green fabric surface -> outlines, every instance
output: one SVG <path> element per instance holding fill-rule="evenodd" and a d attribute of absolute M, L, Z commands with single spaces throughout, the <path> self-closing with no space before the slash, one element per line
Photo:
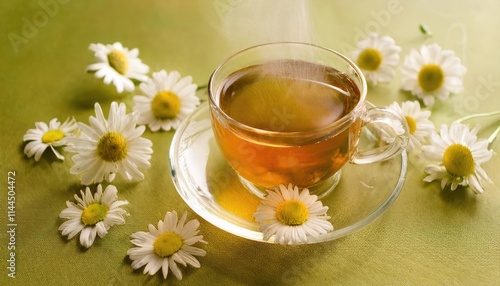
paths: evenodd
<path fill-rule="evenodd" d="M 84 70 L 93 61 L 93 53 L 87 49 L 90 43 L 111 44 L 117 40 L 127 47 L 140 49 L 139 57 L 154 71 L 162 69 L 179 71 L 183 76 L 190 75 L 198 85 L 206 84 L 211 73 L 223 59 L 240 49 L 262 41 L 260 37 L 251 38 L 262 25 L 255 24 L 254 33 L 229 34 L 222 27 L 226 13 L 249 2 L 224 0 L 174 1 L 133 1 L 20 0 L 0 2 L 0 139 L 0 285 L 157 285 L 162 284 L 189 285 L 500 285 L 500 158 L 497 154 L 483 167 L 496 185 L 479 196 L 464 188 L 455 191 L 441 190 L 438 182 L 423 183 L 425 161 L 415 153 L 410 155 L 407 179 L 399 198 L 383 216 L 367 227 L 349 236 L 325 243 L 290 247 L 250 241 L 225 232 L 205 221 L 190 209 L 175 190 L 169 171 L 168 152 L 174 132 L 145 132 L 143 136 L 153 141 L 151 168 L 144 171 L 145 180 L 133 183 L 125 182 L 119 175 L 113 183 L 119 189 L 119 199 L 131 202 L 125 209 L 131 214 L 124 225 L 112 227 L 104 239 L 97 238 L 90 250 L 81 249 L 77 238 L 68 241 L 57 229 L 63 220 L 58 217 L 66 202 L 82 189 L 79 178 L 69 173 L 72 163 L 69 152 L 62 163 L 47 151 L 37 163 L 23 154 L 23 135 L 38 121 L 46 122 L 56 117 L 62 121 L 71 116 L 85 123 L 94 112 L 93 103 L 100 102 L 106 114 L 112 101 L 125 102 L 131 111 L 133 93 L 118 94 L 113 86 L 107 86 Z M 401 58 L 422 44 L 436 42 L 446 49 L 453 49 L 468 69 L 464 82 L 465 90 L 432 107 L 432 120 L 438 126 L 468 114 L 500 110 L 500 70 L 497 65 L 500 52 L 500 1 L 408 1 L 388 0 L 366 1 L 310 1 L 311 18 L 314 28 L 312 42 L 348 54 L 368 30 L 391 36 L 402 47 Z M 156 224 L 170 210 L 188 211 L 190 219 L 197 218 L 201 223 L 200 230 L 208 244 L 200 246 L 207 251 L 199 269 L 181 267 L 184 277 L 180 282 L 170 273 L 166 282 L 159 272 L 155 276 L 142 275 L 143 268 L 133 271 L 126 253 L 131 246 L 130 235 L 137 231 L 147 231 L 147 224 Z M 8 171 L 15 171 L 16 208 L 15 213 L 16 279 L 8 277 L 9 241 L 7 214 Z M 391 83 L 369 87 L 368 100 L 377 105 L 385 105 L 414 98 L 401 90 L 399 71 Z M 481 120 L 484 126 L 479 136 L 486 139 L 498 124 L 498 118 Z M 421 35 L 418 26 L 424 22 L 434 34 L 431 38 Z M 490 146 L 495 152 L 500 154 L 500 139 Z M 34 20 L 37 24 L 34 30 L 24 27 Z M 12 43 L 12 33 L 20 37 Z M 252 32 L 251 23 L 245 25 Z"/>

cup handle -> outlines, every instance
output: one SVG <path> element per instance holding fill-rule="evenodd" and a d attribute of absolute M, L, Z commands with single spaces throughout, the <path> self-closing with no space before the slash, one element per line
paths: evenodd
<path fill-rule="evenodd" d="M 405 148 L 409 139 L 409 130 L 406 119 L 402 115 L 385 108 L 373 107 L 368 109 L 363 118 L 363 129 L 369 129 L 366 127 L 371 126 L 373 130 L 370 134 L 374 137 L 378 138 L 376 147 L 370 148 L 366 150 L 361 150 L 357 149 L 351 158 L 350 161 L 355 164 L 369 164 L 386 160 L 400 154 Z"/>

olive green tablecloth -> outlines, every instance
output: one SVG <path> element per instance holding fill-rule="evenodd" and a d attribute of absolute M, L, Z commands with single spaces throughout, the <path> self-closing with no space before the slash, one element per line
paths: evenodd
<path fill-rule="evenodd" d="M 107 86 L 84 70 L 93 60 L 93 54 L 88 49 L 90 42 L 109 44 L 119 40 L 128 48 L 140 48 L 140 58 L 154 70 L 177 70 L 183 75 L 191 75 L 197 84 L 204 85 L 217 65 L 230 54 L 249 45 L 269 40 L 294 40 L 301 30 L 266 34 L 260 23 L 234 21 L 226 26 L 231 11 L 251 2 L 243 0 L 137 1 L 17 0 L 0 2 L 0 141 L 0 285 L 155 285 L 159 284 L 202 285 L 500 285 L 500 279 L 500 158 L 496 153 L 484 168 L 496 185 L 479 196 L 466 189 L 440 191 L 439 183 L 423 183 L 425 163 L 415 154 L 410 154 L 407 180 L 399 198 L 381 218 L 358 232 L 335 241 L 311 245 L 288 247 L 246 240 L 225 232 L 205 221 L 189 208 L 177 193 L 169 173 L 168 152 L 174 132 L 145 132 L 144 137 L 152 140 L 154 153 L 144 181 L 129 184 L 119 177 L 113 183 L 119 188 L 119 198 L 128 200 L 126 224 L 113 227 L 104 239 L 97 238 L 91 249 L 83 250 L 76 239 L 68 241 L 57 230 L 62 221 L 57 215 L 82 187 L 78 178 L 68 173 L 72 162 L 68 153 L 63 163 L 47 152 L 37 163 L 23 154 L 23 135 L 38 121 L 46 122 L 56 117 L 62 120 L 70 116 L 87 123 L 95 101 L 101 102 L 106 114 L 111 101 L 124 101 L 131 108 L 133 93 L 117 94 L 113 86 Z M 468 69 L 464 82 L 464 91 L 431 108 L 433 121 L 438 126 L 470 113 L 494 111 L 500 109 L 500 16 L 500 1 L 414 1 L 392 0 L 366 1 L 310 1 L 310 21 L 313 27 L 312 42 L 347 53 L 370 31 L 392 36 L 402 48 L 401 58 L 422 44 L 436 42 L 446 49 L 453 49 Z M 151 277 L 133 269 L 126 253 L 131 246 L 130 235 L 163 218 L 165 211 L 189 211 L 189 217 L 201 220 L 200 230 L 208 244 L 202 246 L 208 254 L 200 259 L 202 268 L 182 268 L 184 279 L 178 282 L 172 274 L 164 283 L 160 273 Z M 414 98 L 402 91 L 399 73 L 390 84 L 370 86 L 368 99 L 379 106 Z M 13 241 L 8 226 L 8 174 L 15 171 L 15 278 L 8 277 L 9 242 Z M 490 119 L 479 136 L 485 138 L 494 130 Z M 248 15 L 283 16 L 287 11 L 261 12 Z M 418 31 L 423 22 L 433 34 L 430 38 Z M 498 139 L 490 148 L 500 154 L 500 143 Z M 276 27 L 286 27 L 286 22 L 275 21 Z M 259 37 L 265 34 L 275 38 Z"/>

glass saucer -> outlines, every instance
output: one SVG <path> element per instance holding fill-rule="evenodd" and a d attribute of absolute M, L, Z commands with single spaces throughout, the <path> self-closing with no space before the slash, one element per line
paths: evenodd
<path fill-rule="evenodd" d="M 260 203 L 260 199 L 244 188 L 234 171 L 225 161 L 214 139 L 209 116 L 208 104 L 205 102 L 188 118 L 180 125 L 174 136 L 170 150 L 170 165 L 173 181 L 179 194 L 192 210 L 209 222 L 223 230 L 235 235 L 251 240 L 263 242 L 274 242 L 273 237 L 269 240 L 263 240 L 263 235 L 259 230 L 258 224 L 253 220 L 253 214 Z M 327 214 L 331 217 L 330 221 L 334 227 L 333 231 L 315 238 L 309 238 L 308 244 L 333 240 L 350 234 L 366 226 L 378 218 L 391 206 L 398 196 L 404 184 L 407 167 L 407 156 L 405 152 L 391 159 L 383 162 L 366 165 L 356 165 L 347 163 L 342 169 L 342 178 L 330 195 L 320 199 L 324 205 L 329 207 Z"/>

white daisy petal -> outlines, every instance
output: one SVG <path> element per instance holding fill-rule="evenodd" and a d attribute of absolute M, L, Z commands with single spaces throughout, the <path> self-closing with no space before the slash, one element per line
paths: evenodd
<path fill-rule="evenodd" d="M 119 207 L 128 203 L 125 201 L 117 201 L 115 194 L 116 187 L 112 185 L 108 185 L 103 194 L 101 185 L 98 185 L 96 193 L 93 196 L 88 186 L 85 191 L 80 190 L 81 196 L 74 195 L 78 205 L 68 201 L 66 204 L 67 208 L 60 212 L 59 217 L 67 220 L 60 225 L 59 230 L 63 236 L 67 235 L 69 239 L 73 238 L 76 234 L 80 233 L 80 244 L 87 248 L 91 247 L 97 235 L 102 239 L 107 233 L 111 226 L 124 222 L 123 216 L 127 215 L 126 211 Z M 109 215 L 112 219 L 107 219 Z"/>
<path fill-rule="evenodd" d="M 160 259 L 155 258 L 150 261 L 147 264 L 144 270 L 144 273 L 148 273 L 149 275 L 153 275 L 158 272 L 158 271 L 162 266 L 162 260 Z"/>
<path fill-rule="evenodd" d="M 23 141 L 27 141 L 24 151 L 25 155 L 29 158 L 34 157 L 35 161 L 39 161 L 42 155 L 48 147 L 49 147 L 58 159 L 64 160 L 64 156 L 54 147 L 65 147 L 68 143 L 68 138 L 74 137 L 74 133 L 77 129 L 77 124 L 74 118 L 68 118 L 62 125 L 56 117 L 47 124 L 43 122 L 35 122 L 36 129 L 29 129 L 23 137 Z"/>
<path fill-rule="evenodd" d="M 149 72 L 149 67 L 141 62 L 141 61 L 138 57 L 139 51 L 136 47 L 130 51 L 118 42 L 116 42 L 110 45 L 96 44 L 90 44 L 89 49 L 94 52 L 94 57 L 98 62 L 87 66 L 87 71 L 95 71 L 94 76 L 98 78 L 103 78 L 104 83 L 107 84 L 113 83 L 120 94 L 124 91 L 130 92 L 133 91 L 135 87 L 134 83 L 130 80 L 132 78 L 140 81 L 144 81 L 148 78 L 146 74 Z"/>
<path fill-rule="evenodd" d="M 268 189 L 268 194 L 262 201 L 254 215 L 255 220 L 259 223 L 260 230 L 264 236 L 264 241 L 274 236 L 276 242 L 282 244 L 296 244 L 307 243 L 309 237 L 315 237 L 333 230 L 333 227 L 328 220 L 330 217 L 326 215 L 328 208 L 323 206 L 321 202 L 317 200 L 317 196 L 309 194 L 309 189 L 304 189 L 300 192 L 298 187 L 290 184 L 288 186 L 280 185 L 272 191 Z"/>
<path fill-rule="evenodd" d="M 93 228 L 89 227 L 84 227 L 80 233 L 80 244 L 86 248 L 90 248 L 92 245 L 95 239 L 96 235 L 96 229 L 94 226 Z"/>
<path fill-rule="evenodd" d="M 148 232 L 137 232 L 132 235 L 131 234 L 132 239 L 131 242 L 136 245 L 140 247 L 152 247 L 152 243 L 153 243 L 156 237 L 152 234 Z"/>
<path fill-rule="evenodd" d="M 132 261 L 132 268 L 137 269 L 145 265 L 144 273 L 151 275 L 155 274 L 161 268 L 164 279 L 168 278 L 168 273 L 171 271 L 178 280 L 182 280 L 182 273 L 177 264 L 178 263 L 184 266 L 191 266 L 197 268 L 201 266 L 195 256 L 203 256 L 207 253 L 204 250 L 191 245 L 198 242 L 206 243 L 201 235 L 197 235 L 199 223 L 197 220 L 191 220 L 186 222 L 188 213 L 184 212 L 180 219 L 175 211 L 172 212 L 167 212 L 163 221 L 158 221 L 158 230 L 151 224 L 148 226 L 149 232 L 140 231 L 131 235 L 131 242 L 136 246 L 128 250 L 127 253 Z"/>
<path fill-rule="evenodd" d="M 36 128 L 44 132 L 47 132 L 49 130 L 48 125 L 44 122 L 35 122 L 35 124 Z"/>
<path fill-rule="evenodd" d="M 70 219 L 81 216 L 83 209 L 79 208 L 75 203 L 67 201 L 66 203 L 67 207 L 67 208 L 63 210 L 60 214 L 60 216 L 61 218 Z"/>
<path fill-rule="evenodd" d="M 49 145 L 51 149 L 58 159 L 62 160 L 63 162 L 64 160 L 65 159 L 63 155 L 62 155 L 56 150 L 55 149 L 53 145 Z"/>
<path fill-rule="evenodd" d="M 144 247 L 135 247 L 128 250 L 128 255 L 132 258 L 130 259 L 135 259 L 146 256 L 146 255 L 150 255 L 154 254 L 154 249 L 152 245 L 144 245 Z"/>
<path fill-rule="evenodd" d="M 153 73 L 152 78 L 139 86 L 144 95 L 142 96 L 136 96 L 133 98 L 134 104 L 133 110 L 139 114 L 140 118 L 139 120 L 140 124 L 147 124 L 151 131 L 155 132 L 159 130 L 169 131 L 178 127 L 181 120 L 187 115 L 191 113 L 200 102 L 199 98 L 195 94 L 197 85 L 192 84 L 192 77 L 188 76 L 181 78 L 180 72 L 174 71 L 168 73 L 164 70 Z"/>
<path fill-rule="evenodd" d="M 380 37 L 375 33 L 370 33 L 367 39 L 360 41 L 357 45 L 357 50 L 352 53 L 352 58 L 354 61 L 362 71 L 368 81 L 375 85 L 379 82 L 390 82 L 395 74 L 394 69 L 399 64 L 399 53 L 402 49 L 394 43 L 396 42 L 391 37 L 387 36 Z"/>
<path fill-rule="evenodd" d="M 440 46 L 436 44 L 432 44 L 427 46 L 422 46 L 419 51 L 413 50 L 405 57 L 403 65 L 401 69 L 402 77 L 402 89 L 410 91 L 414 95 L 422 100 L 426 106 L 432 106 L 435 102 L 435 97 L 444 102 L 448 98 L 450 93 L 457 93 L 463 90 L 462 82 L 466 69 L 452 51 L 448 50 L 442 50 Z"/>
<path fill-rule="evenodd" d="M 106 67 L 107 68 L 103 68 L 97 71 L 94 75 L 97 78 L 103 78 L 103 82 L 107 85 L 111 83 L 114 79 L 116 75 L 116 73 L 108 68 Z"/>
<path fill-rule="evenodd" d="M 482 188 L 480 181 L 479 183 L 478 177 L 474 176 L 470 176 L 469 179 L 469 185 L 470 187 L 475 193 L 480 194 L 484 192 L 483 187 Z"/>
<path fill-rule="evenodd" d="M 172 258 L 169 258 L 169 268 L 170 270 L 178 280 L 182 280 L 182 273 L 175 262 Z"/>
<path fill-rule="evenodd" d="M 58 230 L 61 231 L 61 232 L 63 236 L 67 235 L 69 240 L 70 239 L 71 239 L 77 234 L 85 227 L 80 221 L 80 217 L 78 215 L 78 217 L 65 221 L 59 228 Z"/>
<path fill-rule="evenodd" d="M 427 165 L 424 171 L 429 175 L 423 181 L 430 182 L 436 180 L 441 180 L 441 187 L 443 190 L 445 186 L 450 185 L 450 190 L 455 190 L 459 185 L 464 186 L 469 186 L 474 192 L 479 194 L 483 192 L 482 181 L 492 182 L 480 165 L 486 162 L 491 158 L 493 151 L 488 149 L 487 141 L 478 139 L 476 135 L 479 129 L 477 125 L 471 132 L 467 125 L 454 121 L 449 128 L 444 123 L 441 127 L 440 134 L 435 133 L 431 135 L 430 139 L 431 145 L 423 146 L 423 154 L 424 158 L 434 161 L 439 161 L 439 164 L 431 164 Z"/>
<path fill-rule="evenodd" d="M 410 139 L 406 148 L 407 152 L 411 152 L 415 149 L 421 149 L 422 144 L 426 143 L 428 139 L 431 135 L 435 128 L 433 123 L 428 119 L 431 115 L 431 111 L 421 111 L 420 104 L 416 101 L 406 101 L 399 105 L 396 101 L 389 106 L 387 108 L 403 116 L 407 121 L 409 129 L 409 133 Z M 388 141 L 392 138 L 387 134 L 382 134 L 382 140 L 389 142 Z"/>
<path fill-rule="evenodd" d="M 101 182 L 103 180 L 110 182 L 114 179 L 116 173 L 120 173 L 126 180 L 142 180 L 144 176 L 137 168 L 149 168 L 152 151 L 152 144 L 150 140 L 140 137 L 143 134 L 145 127 L 136 125 L 139 116 L 132 113 L 127 114 L 125 104 L 113 102 L 109 111 L 108 119 L 105 118 L 99 103 L 95 103 L 95 109 L 96 117 L 89 117 L 90 126 L 80 123 L 82 134 L 78 137 L 67 138 L 67 141 L 73 145 L 65 150 L 76 153 L 72 158 L 75 165 L 71 167 L 70 172 L 76 175 L 82 175 L 81 182 L 85 185 Z"/>
<path fill-rule="evenodd" d="M 163 259 L 162 268 L 162 274 L 164 279 L 166 279 L 168 277 L 169 269 L 169 259 Z"/>
<path fill-rule="evenodd" d="M 147 264 L 155 258 L 155 254 L 153 253 L 142 256 L 142 258 L 134 260 L 133 261 L 131 265 L 134 269 L 137 269 Z M 132 260 L 132 254 L 128 254 L 131 258 Z M 145 271 L 142 273 L 146 273 Z M 130 248 L 129 251 L 131 250 Z"/>
<path fill-rule="evenodd" d="M 97 234 L 100 238 L 103 238 L 108 232 L 106 226 L 103 222 L 98 222 L 95 226 Z"/>

